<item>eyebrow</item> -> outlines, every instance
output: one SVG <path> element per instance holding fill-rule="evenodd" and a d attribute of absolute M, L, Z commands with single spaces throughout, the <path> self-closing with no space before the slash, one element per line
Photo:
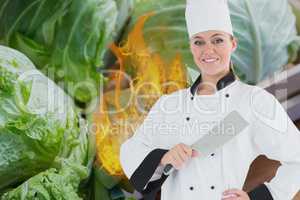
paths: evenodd
<path fill-rule="evenodd" d="M 218 33 L 215 34 L 210 37 L 211 38 L 219 35 L 220 36 L 224 36 L 222 34 Z M 200 36 L 197 36 L 193 37 L 193 39 L 202 39 L 204 38 Z"/>

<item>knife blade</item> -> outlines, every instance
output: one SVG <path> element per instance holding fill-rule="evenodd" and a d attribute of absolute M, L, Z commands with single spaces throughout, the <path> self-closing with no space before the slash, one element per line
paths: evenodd
<path fill-rule="evenodd" d="M 237 111 L 232 111 L 222 120 L 209 131 L 206 135 L 202 137 L 193 144 L 192 143 L 191 148 L 197 150 L 200 154 L 200 158 L 204 158 L 211 154 L 212 153 L 217 149 L 221 147 L 244 130 L 249 124 Z M 163 170 L 164 175 L 168 175 L 173 172 L 174 168 L 171 164 L 167 164 Z"/>

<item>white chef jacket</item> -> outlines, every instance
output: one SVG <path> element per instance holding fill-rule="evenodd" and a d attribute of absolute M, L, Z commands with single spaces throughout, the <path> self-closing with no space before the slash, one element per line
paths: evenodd
<path fill-rule="evenodd" d="M 192 87 L 180 90 L 168 95 L 163 95 L 154 105 L 143 122 L 132 137 L 122 144 L 120 152 L 120 161 L 126 176 L 130 179 L 135 179 L 132 183 L 137 186 L 140 180 L 139 190 L 145 189 L 147 185 L 161 177 L 163 166 L 159 165 L 160 160 L 166 151 L 179 143 L 191 145 L 205 134 L 231 111 L 238 111 L 249 124 L 246 128 L 231 140 L 218 149 L 208 157 L 201 157 L 201 151 L 199 157 L 190 159 L 182 169 L 174 171 L 163 184 L 161 190 L 161 200 L 221 200 L 223 190 L 234 188 L 242 189 L 251 163 L 257 156 L 264 154 L 270 159 L 279 160 L 281 164 L 274 178 L 269 182 L 265 182 L 264 186 L 270 196 L 264 199 L 291 200 L 300 188 L 300 135 L 297 128 L 290 119 L 281 105 L 272 94 L 256 86 L 247 85 L 238 80 L 233 80 L 228 84 L 218 90 L 212 95 L 198 95 L 192 92 L 195 83 Z M 146 170 L 150 170 L 152 164 L 151 178 Z M 220 79 L 226 82 L 227 77 Z M 260 193 L 264 189 L 260 188 Z"/>

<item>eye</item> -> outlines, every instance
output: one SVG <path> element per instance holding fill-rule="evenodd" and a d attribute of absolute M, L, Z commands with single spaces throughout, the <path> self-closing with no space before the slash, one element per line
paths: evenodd
<path fill-rule="evenodd" d="M 221 38 L 218 38 L 214 39 L 212 43 L 215 44 L 220 44 L 224 42 L 225 41 Z"/>
<path fill-rule="evenodd" d="M 205 44 L 205 42 L 204 41 L 196 40 L 195 42 L 194 40 L 194 45 L 200 46 Z"/>

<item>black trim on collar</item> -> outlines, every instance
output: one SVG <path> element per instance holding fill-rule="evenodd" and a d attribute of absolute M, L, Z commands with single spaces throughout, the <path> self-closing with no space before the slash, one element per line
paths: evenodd
<path fill-rule="evenodd" d="M 235 77 L 232 70 L 230 68 L 230 72 L 229 72 L 217 82 L 217 90 L 220 90 L 224 88 L 230 84 L 235 81 Z M 194 96 L 197 88 L 198 86 L 201 82 L 201 80 L 202 82 L 201 73 L 196 80 L 192 85 L 190 89 L 191 94 Z"/>

